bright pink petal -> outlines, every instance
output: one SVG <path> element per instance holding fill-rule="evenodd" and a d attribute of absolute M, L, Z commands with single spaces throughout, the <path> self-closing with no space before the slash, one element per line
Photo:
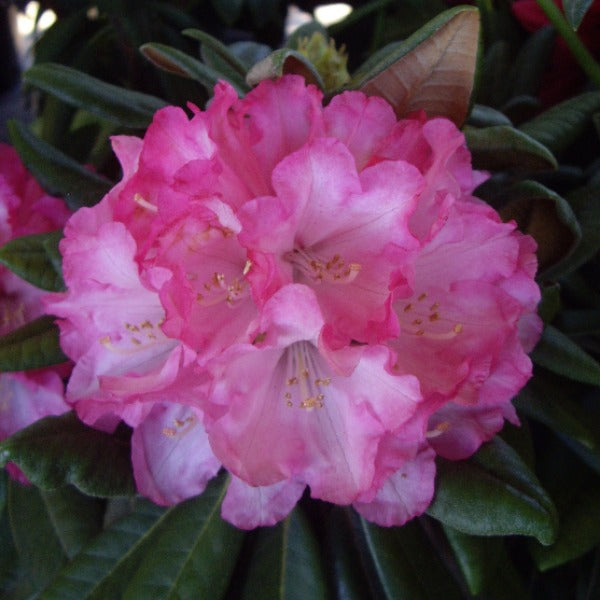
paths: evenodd
<path fill-rule="evenodd" d="M 283 158 L 297 150 L 314 136 L 320 134 L 323 128 L 321 112 L 321 94 L 312 86 L 307 87 L 300 76 L 289 76 L 276 80 L 265 80 L 240 101 L 231 87 L 224 83 L 217 84 L 215 96 L 207 111 L 211 138 L 219 145 L 222 160 L 239 174 L 253 196 L 270 194 L 271 172 Z"/>
<path fill-rule="evenodd" d="M 286 517 L 294 507 L 304 491 L 305 485 L 295 481 L 284 481 L 268 486 L 260 486 L 254 487 L 249 485 L 239 478 L 232 476 L 221 509 L 222 517 L 237 527 L 243 529 L 251 529 L 261 526 L 272 526 Z"/>
<path fill-rule="evenodd" d="M 368 97 L 359 92 L 345 92 L 335 96 L 323 111 L 326 135 L 340 140 L 350 151 L 354 157 L 357 170 L 361 171 L 369 162 L 396 122 L 396 118 L 390 105 L 383 99 L 375 96 Z"/>

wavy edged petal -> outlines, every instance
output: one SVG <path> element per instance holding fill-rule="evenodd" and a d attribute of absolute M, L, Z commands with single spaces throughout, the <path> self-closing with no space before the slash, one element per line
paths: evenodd
<path fill-rule="evenodd" d="M 269 194 L 272 190 L 270 184 L 272 171 L 284 157 L 296 151 L 313 137 L 322 134 L 323 129 L 321 100 L 323 95 L 313 86 L 306 86 L 303 78 L 298 76 L 287 76 L 279 79 L 263 81 L 240 101 L 231 87 L 221 81 L 215 89 L 215 96 L 207 111 L 211 137 L 220 147 L 222 159 L 240 176 L 254 196 Z"/>
<path fill-rule="evenodd" d="M 322 356 L 311 340 L 315 333 L 313 326 L 307 327 L 304 340 L 299 339 L 299 325 L 303 320 L 294 292 L 304 291 L 306 307 L 310 306 L 311 292 L 302 286 L 286 286 L 267 303 L 265 310 L 270 309 L 271 300 L 280 300 L 274 304 L 272 323 L 279 315 L 288 321 L 270 330 L 267 326 L 259 344 L 233 346 L 210 365 L 215 381 L 206 409 L 208 433 L 215 453 L 230 471 L 254 486 L 264 486 L 291 479 L 308 484 L 314 497 L 346 505 L 372 486 L 379 440 L 387 432 L 400 427 L 412 417 L 421 398 L 417 380 L 409 376 L 397 376 L 387 373 L 391 353 L 384 347 L 365 347 L 361 358 L 351 375 L 339 375 Z M 313 311 L 318 309 L 312 296 Z"/>
<path fill-rule="evenodd" d="M 431 448 L 426 448 L 417 454 L 415 458 L 406 462 L 401 469 L 387 479 L 371 502 L 354 502 L 353 507 L 366 519 L 382 526 L 401 526 L 409 520 L 423 513 L 429 505 L 433 497 L 434 491 L 435 465 L 435 453 Z"/>
<path fill-rule="evenodd" d="M 222 517 L 237 527 L 243 529 L 251 529 L 261 526 L 272 526 L 286 517 L 292 510 L 302 495 L 306 484 L 294 481 L 282 481 L 269 486 L 250 486 L 238 477 L 232 476 L 224 499 L 221 508 Z"/>
<path fill-rule="evenodd" d="M 396 123 L 396 118 L 392 108 L 385 100 L 376 96 L 368 97 L 360 92 L 352 91 L 336 95 L 324 109 L 323 113 L 326 135 L 340 140 L 350 151 L 354 157 L 357 170 L 360 171 L 366 166 Z"/>

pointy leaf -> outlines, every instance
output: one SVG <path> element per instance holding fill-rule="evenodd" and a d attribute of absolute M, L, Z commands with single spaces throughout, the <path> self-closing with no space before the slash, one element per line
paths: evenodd
<path fill-rule="evenodd" d="M 274 600 L 302 600 L 306 598 L 316 599 L 327 599 L 325 575 L 316 537 L 305 517 L 301 513 L 297 507 L 285 520 L 274 527 L 259 530 L 248 569 L 248 574 L 242 594 L 244 600 L 259 598 Z"/>
<path fill-rule="evenodd" d="M 45 490 L 51 490 L 70 483 L 85 494 L 100 497 L 124 496 L 132 494 L 135 489 L 130 462 L 129 442 L 127 433 L 119 429 L 112 435 L 85 425 L 72 412 L 61 415 L 45 417 L 0 443 L 0 466 L 10 461 L 18 465 L 30 481 Z"/>
<path fill-rule="evenodd" d="M 569 99 L 547 110 L 536 117 L 520 125 L 519 130 L 541 143 L 554 153 L 558 154 L 567 148 L 584 133 L 585 129 L 591 122 L 592 115 L 600 110 L 600 92 L 588 92 Z"/>
<path fill-rule="evenodd" d="M 156 97 L 109 84 L 75 69 L 66 66 L 53 63 L 35 64 L 23 75 L 26 82 L 55 96 L 67 103 L 81 108 L 119 125 L 131 128 L 144 128 L 148 126 L 152 119 L 155 112 L 166 105 L 164 101 Z"/>
<path fill-rule="evenodd" d="M 182 503 L 166 517 L 165 524 L 154 537 L 151 549 L 145 556 L 139 568 L 131 579 L 122 597 L 126 600 L 151 598 L 155 600 L 167 599 L 208 598 L 218 600 L 227 588 L 245 532 L 235 528 L 221 519 L 220 509 L 229 478 L 221 476 L 211 482 L 201 495 Z"/>
<path fill-rule="evenodd" d="M 64 282 L 62 278 L 61 257 L 58 248 L 58 244 L 63 235 L 61 230 L 49 233 L 30 235 L 15 239 L 0 248 L 0 262 L 22 278 L 39 288 L 50 291 L 60 291 L 64 289 Z"/>
<path fill-rule="evenodd" d="M 365 63 L 354 75 L 349 87 L 359 89 L 368 95 L 381 96 L 390 103 L 399 118 L 416 110 L 424 110 L 430 116 L 445 116 L 460 126 L 466 119 L 473 89 L 478 50 L 480 24 L 478 11 L 470 7 L 459 7 L 444 12 L 416 32 L 405 41 L 394 43 L 380 51 Z"/>
<path fill-rule="evenodd" d="M 168 72 L 197 81 L 211 93 L 217 82 L 221 79 L 228 79 L 231 84 L 236 90 L 238 94 L 243 95 L 246 89 L 239 86 L 236 82 L 226 77 L 226 74 L 220 73 L 211 67 L 175 48 L 167 45 L 156 43 L 148 43 L 141 46 L 140 50 L 145 57 L 156 66 Z"/>
<path fill-rule="evenodd" d="M 52 316 L 42 316 L 12 332 L 0 337 L 0 372 L 10 372 L 41 368 L 66 362 L 68 359 L 61 350 L 59 343 L 59 332 Z"/>
<path fill-rule="evenodd" d="M 472 154 L 474 169 L 503 170 L 509 169 L 532 171 L 549 170 L 557 168 L 557 161 L 548 149 L 530 137 L 509 125 L 498 125 L 480 129 L 467 126 L 464 131 L 468 146 Z"/>
<path fill-rule="evenodd" d="M 247 83 L 251 86 L 257 85 L 262 80 L 280 77 L 290 73 L 302 75 L 308 83 L 314 84 L 323 89 L 324 85 L 321 77 L 312 63 L 303 55 L 298 51 L 288 48 L 281 48 L 273 52 L 268 56 L 257 63 L 249 70 L 246 76 Z"/>
<path fill-rule="evenodd" d="M 427 512 L 444 524 L 464 533 L 475 535 L 527 535 L 536 537 L 542 544 L 551 544 L 555 537 L 557 524 L 556 510 L 546 491 L 542 488 L 535 476 L 514 450 L 498 437 L 486 444 L 468 461 L 453 462 L 439 459 L 435 497 Z"/>
<path fill-rule="evenodd" d="M 594 385 L 600 385 L 600 363 L 567 336 L 552 325 L 548 325 L 544 330 L 542 337 L 532 354 L 534 362 L 564 377 L 577 381 Z"/>
<path fill-rule="evenodd" d="M 136 501 L 133 510 L 111 524 L 60 571 L 49 587 L 42 594 L 39 600 L 101 600 L 121 597 L 122 593 L 143 557 L 150 548 L 153 537 L 163 526 L 166 516 L 178 508 L 174 507 L 166 511 L 148 501 L 140 499 Z"/>
<path fill-rule="evenodd" d="M 11 141 L 23 162 L 40 184 L 49 194 L 62 197 L 70 208 L 74 210 L 83 206 L 91 206 L 97 203 L 111 188 L 113 184 L 110 180 L 85 168 L 74 160 L 39 138 L 22 123 L 13 120 L 7 123 Z"/>

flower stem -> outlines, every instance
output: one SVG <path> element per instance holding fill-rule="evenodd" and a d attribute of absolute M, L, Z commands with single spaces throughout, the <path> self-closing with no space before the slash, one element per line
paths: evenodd
<path fill-rule="evenodd" d="M 541 8 L 557 31 L 562 37 L 574 56 L 578 63 L 594 84 L 600 88 L 600 66 L 583 44 L 573 29 L 568 23 L 555 3 L 551 0 L 536 0 L 538 4 Z"/>

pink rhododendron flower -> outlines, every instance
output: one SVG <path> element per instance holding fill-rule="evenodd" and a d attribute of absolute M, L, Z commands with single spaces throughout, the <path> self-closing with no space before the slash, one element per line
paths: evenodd
<path fill-rule="evenodd" d="M 112 141 L 123 168 L 123 180 L 95 207 L 81 210 L 68 222 L 61 248 L 68 292 L 47 297 L 47 310 L 60 318 L 62 348 L 77 363 L 66 393 L 85 422 L 108 428 L 121 418 L 133 427 L 132 458 L 138 490 L 160 504 L 171 504 L 199 493 L 222 465 L 232 474 L 221 514 L 242 528 L 270 525 L 287 516 L 307 488 L 313 497 L 354 507 L 370 521 L 396 526 L 425 511 L 434 493 L 436 454 L 455 460 L 470 455 L 501 428 L 504 420 L 518 421 L 510 401 L 531 375 L 530 351 L 540 335 L 541 324 L 534 312 L 540 295 L 535 282 L 535 243 L 470 194 L 486 176 L 473 170 L 463 136 L 450 121 L 419 116 L 399 121 L 384 100 L 346 91 L 323 108 L 321 94 L 295 75 L 261 84 L 241 100 L 228 84 L 220 83 L 208 110 L 167 108 L 158 112 L 143 139 L 119 136 Z"/>
<path fill-rule="evenodd" d="M 62 200 L 45 194 L 39 185 L 27 171 L 14 148 L 0 143 L 0 245 L 20 236 L 49 232 L 60 228 L 71 215 Z M 61 414 L 69 409 L 64 399 L 64 388 L 60 369 L 49 368 L 25 372 L 0 374 L 0 441 L 45 416 Z M 15 275 L 5 267 L 0 266 L 0 335 L 5 335 L 43 314 L 41 299 L 43 292 Z M 9 464 L 8 469 L 12 476 L 23 482 L 28 481 L 15 465 Z"/>

